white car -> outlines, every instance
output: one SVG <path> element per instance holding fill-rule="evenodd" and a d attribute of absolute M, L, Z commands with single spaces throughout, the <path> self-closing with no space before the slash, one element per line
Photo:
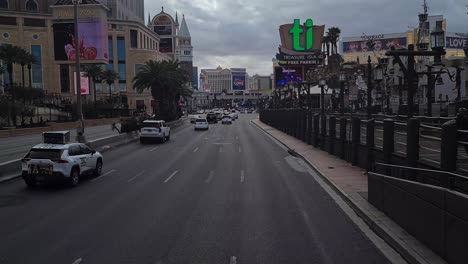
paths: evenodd
<path fill-rule="evenodd" d="M 238 113 L 236 112 L 232 112 L 231 117 L 232 115 L 233 119 L 238 119 Z"/>
<path fill-rule="evenodd" d="M 230 115 L 224 115 L 222 119 L 222 124 L 232 124 L 232 119 Z"/>
<path fill-rule="evenodd" d="M 71 186 L 76 186 L 79 182 L 80 176 L 90 172 L 96 176 L 101 175 L 103 164 L 103 156 L 98 152 L 81 143 L 59 144 L 50 144 L 44 143 L 33 146 L 22 160 L 22 177 L 26 184 L 31 187 L 35 186 L 40 183 L 57 182 L 65 182 Z"/>
<path fill-rule="evenodd" d="M 148 141 L 157 140 L 159 140 L 163 144 L 166 140 L 170 140 L 170 127 L 167 126 L 164 121 L 160 120 L 144 120 L 143 123 L 142 127 L 140 130 L 140 143 L 144 143 Z"/>
<path fill-rule="evenodd" d="M 209 125 L 207 119 L 198 118 L 200 119 L 196 119 L 194 127 L 194 130 L 207 130 L 209 129 Z"/>

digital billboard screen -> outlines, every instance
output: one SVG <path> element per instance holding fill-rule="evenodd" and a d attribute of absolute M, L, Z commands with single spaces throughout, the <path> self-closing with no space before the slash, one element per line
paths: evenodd
<path fill-rule="evenodd" d="M 89 95 L 90 93 L 90 85 L 89 78 L 84 76 L 87 74 L 84 72 L 80 72 L 80 82 L 81 94 L 84 95 Z M 77 87 L 76 76 L 76 72 L 73 72 L 74 88 L 74 93 L 77 94 Z"/>
<path fill-rule="evenodd" d="M 405 48 L 407 44 L 407 37 L 401 37 L 399 38 L 376 39 L 372 40 L 374 44 L 373 51 L 386 51 L 391 49 L 391 47 L 395 47 L 397 49 Z M 369 40 L 364 40 L 360 41 L 353 41 L 343 42 L 343 53 L 350 53 L 367 52 L 371 51 L 368 46 Z"/>
<path fill-rule="evenodd" d="M 108 35 L 107 28 L 103 20 L 99 18 L 88 18 L 84 19 L 80 19 L 78 23 L 79 37 L 79 44 L 76 43 L 76 37 L 73 23 L 58 23 L 53 25 L 54 41 L 54 48 L 55 60 L 60 61 L 68 61 L 72 62 L 76 59 L 77 49 L 79 50 L 80 58 L 83 61 L 108 61 L 109 57 L 108 50 Z"/>
<path fill-rule="evenodd" d="M 245 75 L 233 75 L 232 78 L 232 88 L 234 91 L 238 91 L 245 90 L 246 88 L 246 84 L 245 86 L 246 80 L 245 81 L 246 77 Z"/>
<path fill-rule="evenodd" d="M 162 38 L 160 41 L 159 48 L 160 52 L 167 53 L 169 53 L 173 51 L 172 47 L 173 43 L 172 42 L 172 38 Z"/>
<path fill-rule="evenodd" d="M 276 87 L 283 87 L 288 85 L 289 84 L 294 84 L 301 83 L 303 79 L 303 71 L 302 67 L 276 67 L 275 70 L 275 79 Z"/>

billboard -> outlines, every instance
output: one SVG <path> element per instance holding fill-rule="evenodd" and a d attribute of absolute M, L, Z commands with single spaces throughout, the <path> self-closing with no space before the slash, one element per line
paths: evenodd
<path fill-rule="evenodd" d="M 453 37 L 451 36 L 447 36 L 446 39 L 446 48 L 449 49 L 459 49 L 463 50 L 463 49 L 467 43 L 468 38 L 466 38 L 458 36 Z"/>
<path fill-rule="evenodd" d="M 276 87 L 283 87 L 289 85 L 287 84 L 292 84 L 301 83 L 303 79 L 303 68 L 301 67 L 276 67 L 275 70 L 275 81 Z"/>
<path fill-rule="evenodd" d="M 391 49 L 391 47 L 395 47 L 397 49 L 406 48 L 407 44 L 407 37 L 388 37 L 382 34 L 383 35 L 364 36 L 357 40 L 347 41 L 343 41 L 342 45 L 343 53 L 350 53 L 369 52 L 371 51 L 368 46 L 369 41 L 372 41 L 374 44 L 374 51 L 386 51 Z"/>
<path fill-rule="evenodd" d="M 238 91 L 242 90 L 246 90 L 246 76 L 244 75 L 233 75 L 232 78 L 232 90 L 236 91 L 236 90 Z"/>
<path fill-rule="evenodd" d="M 173 52 L 173 45 L 172 38 L 161 38 L 160 41 L 159 47 L 159 51 L 163 53 L 169 53 Z"/>
<path fill-rule="evenodd" d="M 86 72 L 80 72 L 81 90 L 81 94 L 84 95 L 89 95 L 90 93 L 89 77 L 85 77 Z M 76 96 L 77 92 L 77 87 L 76 76 L 76 72 L 73 72 L 74 88 L 74 93 Z"/>
<path fill-rule="evenodd" d="M 289 54 L 295 54 L 303 52 L 309 52 L 315 50 L 321 50 L 322 46 L 322 39 L 324 35 L 325 29 L 324 25 L 319 26 L 315 25 L 311 26 L 313 39 L 312 44 L 308 39 L 308 25 L 304 24 L 299 25 L 300 29 L 294 30 L 296 26 L 297 27 L 295 19 L 294 23 L 281 25 L 279 28 L 282 52 Z M 304 49 L 299 51 L 297 48 L 298 46 Z M 293 34 L 298 34 L 297 37 Z M 310 48 L 310 44 L 312 45 Z"/>
<path fill-rule="evenodd" d="M 71 63 L 75 61 L 77 51 L 76 50 L 78 45 L 80 58 L 83 62 L 92 63 L 107 63 L 109 58 L 108 49 L 108 37 L 107 26 L 104 20 L 100 18 L 84 18 L 79 20 L 78 24 L 79 36 L 79 43 L 77 44 L 75 40 L 75 34 L 74 23 L 58 23 L 53 25 L 54 43 L 54 52 L 56 61 L 67 61 Z"/>

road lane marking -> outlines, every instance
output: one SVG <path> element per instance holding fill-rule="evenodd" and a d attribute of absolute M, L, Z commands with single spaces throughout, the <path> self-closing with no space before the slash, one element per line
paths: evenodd
<path fill-rule="evenodd" d="M 238 150 L 240 154 L 242 151 L 241 147 L 239 145 Z"/>
<path fill-rule="evenodd" d="M 215 145 L 232 145 L 232 143 L 212 143 Z"/>
<path fill-rule="evenodd" d="M 222 145 L 221 147 L 220 145 L 219 152 L 220 153 L 224 152 L 223 151 Z"/>
<path fill-rule="evenodd" d="M 237 264 L 237 260 L 236 256 L 231 256 L 230 260 L 230 264 Z"/>
<path fill-rule="evenodd" d="M 240 182 L 243 183 L 245 179 L 245 174 L 244 170 L 241 170 Z"/>
<path fill-rule="evenodd" d="M 209 174 L 209 175 L 205 182 L 208 183 L 210 183 L 214 176 L 214 171 L 210 171 Z"/>
<path fill-rule="evenodd" d="M 163 182 L 166 183 L 172 179 L 172 177 L 174 177 L 178 172 L 179 171 L 175 171 Z"/>
<path fill-rule="evenodd" d="M 95 181 L 109 175 L 110 174 L 116 171 L 117 170 L 112 170 L 108 172 L 104 174 L 103 174 L 100 176 L 94 179 L 91 180 L 94 181 Z"/>
<path fill-rule="evenodd" d="M 158 149 L 159 147 L 160 146 L 156 147 L 150 150 L 150 152 L 151 152 Z"/>
<path fill-rule="evenodd" d="M 80 264 L 82 262 L 82 258 L 80 258 L 76 260 L 71 264 Z"/>
<path fill-rule="evenodd" d="M 198 148 L 195 148 L 194 152 L 193 150 L 194 153 L 198 151 L 199 147 L 197 147 Z"/>
<path fill-rule="evenodd" d="M 133 181 L 137 178 L 145 173 L 145 171 L 143 171 L 137 174 L 137 175 L 129 179 L 128 182 L 132 182 Z"/>

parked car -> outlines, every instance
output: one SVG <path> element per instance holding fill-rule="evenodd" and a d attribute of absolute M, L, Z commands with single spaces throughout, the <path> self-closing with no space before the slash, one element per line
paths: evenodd
<path fill-rule="evenodd" d="M 170 140 L 170 127 L 167 126 L 163 120 L 145 120 L 142 125 L 142 127 L 140 131 L 140 143 L 143 143 L 154 140 L 159 140 L 163 144 L 166 140 Z"/>
<path fill-rule="evenodd" d="M 224 115 L 222 120 L 222 124 L 232 124 L 232 119 L 230 115 Z"/>
<path fill-rule="evenodd" d="M 92 173 L 95 177 L 101 175 L 103 164 L 103 157 L 100 153 L 81 143 L 70 143 L 61 141 L 55 144 L 49 142 L 39 144 L 32 147 L 22 160 L 22 177 L 27 186 L 32 187 L 44 183 L 65 183 L 72 187 L 78 184 L 81 176 Z M 46 132 L 50 134 L 55 134 L 59 137 L 61 132 L 57 133 L 51 132 Z"/>
<path fill-rule="evenodd" d="M 207 120 L 205 119 L 200 118 L 198 119 L 197 119 L 194 126 L 194 130 L 207 130 L 209 129 L 209 125 Z"/>

